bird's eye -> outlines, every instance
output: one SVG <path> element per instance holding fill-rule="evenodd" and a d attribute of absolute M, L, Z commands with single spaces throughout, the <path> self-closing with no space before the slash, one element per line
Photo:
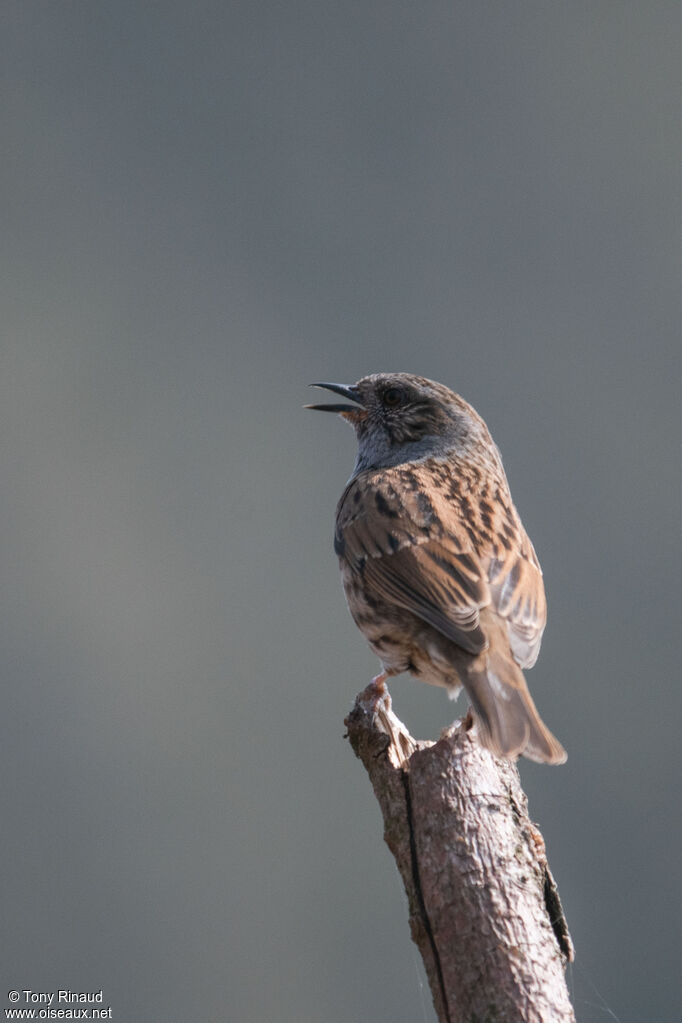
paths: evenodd
<path fill-rule="evenodd" d="M 395 408 L 401 403 L 402 397 L 402 391 L 396 387 L 390 387 L 383 393 L 383 403 L 390 408 Z"/>

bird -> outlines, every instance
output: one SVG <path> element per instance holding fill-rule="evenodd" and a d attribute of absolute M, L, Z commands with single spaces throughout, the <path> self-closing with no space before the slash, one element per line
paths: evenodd
<path fill-rule="evenodd" d="M 537 762 L 556 764 L 566 761 L 566 751 L 540 718 L 521 670 L 531 668 L 537 659 L 546 622 L 546 601 L 541 566 L 512 500 L 501 456 L 482 417 L 460 396 L 440 383 L 408 373 L 377 373 L 363 377 L 354 384 L 313 383 L 344 398 L 344 402 L 306 405 L 308 409 L 336 413 L 354 427 L 359 447 L 353 471 L 337 505 L 334 538 L 349 613 L 381 662 L 382 672 L 372 681 L 381 686 L 392 676 L 408 672 L 420 681 L 445 688 L 454 700 L 463 688 L 468 696 L 479 742 L 494 755 L 512 760 L 522 755 Z"/>

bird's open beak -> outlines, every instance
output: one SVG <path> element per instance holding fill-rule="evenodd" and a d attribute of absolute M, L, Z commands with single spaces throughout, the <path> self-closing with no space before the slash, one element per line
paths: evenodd
<path fill-rule="evenodd" d="M 352 418 L 361 414 L 362 410 L 358 405 L 362 405 L 358 389 L 355 385 L 345 385 L 333 383 L 314 383 L 309 386 L 317 387 L 331 391 L 350 399 L 358 404 L 354 405 L 342 403 L 320 404 L 312 404 L 303 406 L 308 409 L 345 414 Z"/>

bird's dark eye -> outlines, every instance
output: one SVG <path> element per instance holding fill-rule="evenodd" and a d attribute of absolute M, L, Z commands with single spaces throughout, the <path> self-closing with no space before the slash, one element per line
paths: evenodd
<path fill-rule="evenodd" d="M 383 393 L 383 401 L 384 405 L 390 408 L 395 408 L 401 403 L 403 396 L 402 391 L 396 387 L 390 387 Z"/>

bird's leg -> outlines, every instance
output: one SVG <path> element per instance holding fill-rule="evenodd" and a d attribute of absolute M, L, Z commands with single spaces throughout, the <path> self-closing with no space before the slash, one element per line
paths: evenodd
<path fill-rule="evenodd" d="M 404 767 L 408 759 L 417 747 L 415 742 L 403 724 L 397 717 L 393 711 L 391 697 L 385 682 L 390 677 L 389 672 L 383 671 L 375 677 L 367 688 L 358 698 L 363 700 L 365 706 L 375 718 L 380 729 L 386 733 L 390 740 L 387 753 L 395 767 Z"/>
<path fill-rule="evenodd" d="M 381 673 L 372 678 L 371 685 L 375 687 L 382 693 L 385 691 L 385 683 L 388 677 L 389 677 L 387 671 L 382 671 Z"/>

